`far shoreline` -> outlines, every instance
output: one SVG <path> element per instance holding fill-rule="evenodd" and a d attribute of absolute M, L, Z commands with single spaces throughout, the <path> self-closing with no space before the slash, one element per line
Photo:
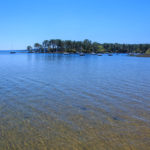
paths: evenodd
<path fill-rule="evenodd" d="M 36 54 L 65 54 L 66 52 L 61 51 L 63 52 L 28 52 L 28 50 L 0 50 L 0 54 L 2 52 L 6 53 L 4 52 L 8 53 L 12 53 L 10 54 L 17 53 L 21 53 Z M 107 53 L 94 53 L 96 54 L 90 53 L 83 53 L 85 54 L 98 55 L 99 54 L 103 55 L 108 54 L 106 55 L 113 54 L 111 55 L 116 54 L 117 55 L 122 54 L 126 54 L 127 56 L 136 57 L 150 57 L 150 54 L 146 54 L 134 53 L 111 53 L 105 52 Z M 74 52 L 76 53 L 71 52 L 69 54 L 68 52 L 68 56 L 70 54 L 80 54 L 80 52 Z"/>

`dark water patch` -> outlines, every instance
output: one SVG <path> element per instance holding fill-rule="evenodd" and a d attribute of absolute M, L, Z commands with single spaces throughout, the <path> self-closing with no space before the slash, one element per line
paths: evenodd
<path fill-rule="evenodd" d="M 124 118 L 122 118 L 118 116 L 112 116 L 112 119 L 115 121 L 119 121 L 122 122 L 127 120 Z"/>

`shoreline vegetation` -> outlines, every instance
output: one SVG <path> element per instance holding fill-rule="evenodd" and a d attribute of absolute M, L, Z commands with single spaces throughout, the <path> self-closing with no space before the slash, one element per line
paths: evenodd
<path fill-rule="evenodd" d="M 150 44 L 128 44 L 110 43 L 104 43 L 102 44 L 97 42 L 93 42 L 87 39 L 86 39 L 83 41 L 77 41 L 65 40 L 65 41 L 58 39 L 54 39 L 50 40 L 44 40 L 42 44 L 36 43 L 35 43 L 33 47 L 31 46 L 27 46 L 27 49 L 23 52 L 19 52 L 22 53 L 51 53 L 53 54 L 58 53 L 66 55 L 73 54 L 79 54 L 80 56 L 84 56 L 86 53 L 95 55 L 102 56 L 102 54 L 107 54 L 110 56 L 112 56 L 114 54 L 127 54 L 127 56 L 142 57 L 150 57 Z M 17 52 L 18 51 L 10 51 L 11 54 L 13 54 Z"/>
<path fill-rule="evenodd" d="M 38 43 L 35 43 L 33 47 L 31 46 L 27 46 L 28 53 L 63 53 L 67 55 L 68 54 L 73 53 L 77 53 L 81 54 L 85 53 L 98 54 L 102 54 L 107 53 L 105 54 L 116 53 L 125 53 L 129 55 L 129 56 L 146 57 L 150 57 L 150 44 L 128 44 L 110 43 L 104 43 L 102 44 L 97 42 L 93 42 L 87 39 L 86 39 L 83 41 L 76 41 L 66 40 L 56 39 L 52 39 L 50 40 L 44 40 L 42 44 Z"/>

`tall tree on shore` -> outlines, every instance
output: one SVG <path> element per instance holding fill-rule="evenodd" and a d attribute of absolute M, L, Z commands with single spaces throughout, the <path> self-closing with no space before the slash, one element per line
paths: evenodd
<path fill-rule="evenodd" d="M 34 46 L 36 52 L 40 51 L 42 46 L 38 43 L 35 43 Z"/>
<path fill-rule="evenodd" d="M 56 47 L 56 43 L 54 39 L 51 39 L 49 42 L 49 44 L 52 50 L 52 52 L 54 52 Z"/>
<path fill-rule="evenodd" d="M 46 52 L 48 48 L 49 44 L 49 41 L 48 40 L 44 40 L 42 44 L 44 49 L 44 52 Z"/>
<path fill-rule="evenodd" d="M 84 51 L 88 53 L 89 52 L 91 51 L 91 47 L 92 43 L 90 40 L 86 39 L 83 41 L 83 47 Z"/>
<path fill-rule="evenodd" d="M 32 52 L 32 46 L 27 46 L 27 48 L 28 52 Z"/>

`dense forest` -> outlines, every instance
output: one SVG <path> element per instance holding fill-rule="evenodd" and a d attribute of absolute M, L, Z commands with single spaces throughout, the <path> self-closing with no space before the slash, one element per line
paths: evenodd
<path fill-rule="evenodd" d="M 61 53 L 65 52 L 74 53 L 78 52 L 89 53 L 93 53 L 91 52 L 98 53 L 145 53 L 149 48 L 150 50 L 150 44 L 127 44 L 109 43 L 104 43 L 102 44 L 97 42 L 93 42 L 87 39 L 86 39 L 83 41 L 78 41 L 64 40 L 56 39 L 52 39 L 50 40 L 44 40 L 42 44 L 36 43 L 35 42 L 34 47 L 30 46 L 27 46 L 27 50 L 30 52 L 50 53 L 54 53 L 56 52 Z"/>

